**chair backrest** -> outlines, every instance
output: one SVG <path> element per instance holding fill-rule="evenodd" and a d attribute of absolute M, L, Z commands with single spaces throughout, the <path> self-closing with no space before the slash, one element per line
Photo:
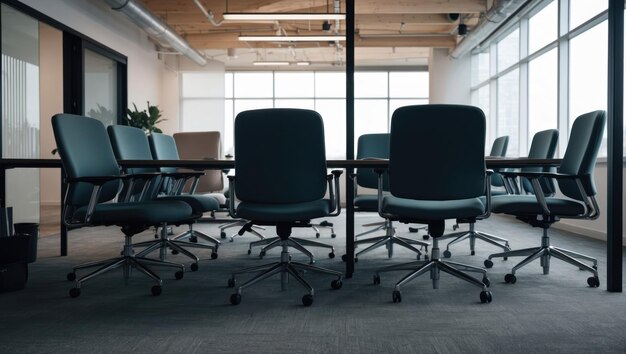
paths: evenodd
<path fill-rule="evenodd" d="M 179 155 L 181 159 L 203 159 L 216 160 L 221 158 L 220 132 L 216 131 L 205 131 L 203 132 L 186 132 L 176 133 L 173 135 Z M 217 191 L 221 191 L 224 187 L 223 180 L 223 175 L 221 170 L 206 170 L 204 175 L 199 178 L 196 188 L 196 193 L 208 193 Z"/>
<path fill-rule="evenodd" d="M 122 160 L 151 160 L 153 159 L 147 137 L 142 129 L 134 127 L 122 125 L 109 125 L 107 129 L 113 150 L 117 159 Z M 156 168 L 140 167 L 128 168 L 127 173 L 131 174 L 151 172 L 155 172 Z"/>
<path fill-rule="evenodd" d="M 103 176 L 117 176 L 121 173 L 103 123 L 93 118 L 68 114 L 57 114 L 52 117 L 52 126 L 59 154 L 68 178 Z M 91 197 L 93 186 L 85 183 L 79 183 L 71 186 L 66 199 L 68 204 L 75 207 L 80 207 L 88 204 Z M 116 196 L 121 187 L 121 181 L 117 180 L 103 184 L 98 202 L 103 202 L 111 200 Z"/>
<path fill-rule="evenodd" d="M 555 129 L 541 131 L 536 133 L 533 137 L 528 155 L 529 158 L 544 159 L 554 158 L 558 142 L 559 131 Z M 544 193 L 552 194 L 555 190 L 554 179 L 541 179 L 541 185 Z M 539 167 L 525 167 L 521 169 L 524 172 L 548 172 L 551 168 Z M 534 190 L 530 182 L 527 178 L 522 178 L 521 181 L 523 189 L 528 193 L 532 193 Z"/>
<path fill-rule="evenodd" d="M 492 157 L 505 157 L 507 150 L 508 146 L 509 136 L 502 136 L 495 139 L 493 143 L 489 156 Z M 498 174 L 499 173 L 494 173 L 491 177 L 491 185 L 493 186 L 500 187 L 504 186 L 504 181 L 502 175 Z M 505 169 L 494 169 L 494 172 L 501 171 Z"/>
<path fill-rule="evenodd" d="M 596 190 L 593 173 L 598 152 L 601 144 L 606 118 L 605 111 L 599 110 L 580 115 L 574 122 L 570 131 L 570 136 L 566 150 L 559 168 L 559 172 L 565 174 L 569 174 L 581 176 L 584 190 L 588 196 L 595 196 Z M 575 182 L 568 180 L 558 180 L 559 188 L 563 194 L 571 198 L 581 200 L 583 199 Z"/>
<path fill-rule="evenodd" d="M 389 171 L 390 191 L 396 197 L 423 200 L 448 200 L 474 198 L 483 195 L 485 190 L 485 159 L 484 155 L 485 133 L 485 115 L 478 107 L 458 105 L 415 105 L 398 108 L 393 114 L 391 126 Z"/>
<path fill-rule="evenodd" d="M 149 144 L 153 159 L 158 160 L 180 160 L 178 153 L 175 142 L 172 136 L 160 133 L 151 133 L 148 138 Z M 160 170 L 162 172 L 172 173 L 177 171 L 177 169 L 173 167 L 161 167 Z"/>
<path fill-rule="evenodd" d="M 359 136 L 357 144 L 357 159 L 366 159 L 370 158 L 389 159 L 389 133 L 381 133 L 379 134 L 366 134 Z M 370 168 L 359 168 L 356 173 L 357 175 L 357 184 L 362 187 L 367 188 L 377 188 L 378 184 L 378 175 Z M 383 176 L 383 190 L 388 191 L 389 189 L 389 181 L 388 174 L 385 172 Z"/>
<path fill-rule="evenodd" d="M 322 199 L 326 193 L 327 183 L 326 177 L 327 173 L 326 165 L 323 121 L 321 116 L 315 111 L 302 109 L 261 109 L 240 112 L 235 119 L 235 146 L 236 196 L 243 202 L 272 203 L 276 204 L 305 202 Z"/>

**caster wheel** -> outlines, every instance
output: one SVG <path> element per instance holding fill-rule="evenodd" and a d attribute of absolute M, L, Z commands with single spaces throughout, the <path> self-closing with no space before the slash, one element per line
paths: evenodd
<path fill-rule="evenodd" d="M 341 258 L 343 262 L 347 262 L 348 258 L 347 254 L 345 254 L 341 256 Z"/>
<path fill-rule="evenodd" d="M 337 290 L 341 288 L 343 284 L 344 283 L 340 280 L 333 280 L 331 283 L 331 288 L 335 290 Z"/>
<path fill-rule="evenodd" d="M 66 277 L 68 281 L 74 281 L 76 278 L 76 274 L 75 272 L 71 272 L 67 274 Z"/>
<path fill-rule="evenodd" d="M 184 276 L 184 272 L 182 271 L 177 271 L 175 274 L 175 279 L 179 280 L 183 278 Z"/>
<path fill-rule="evenodd" d="M 491 303 L 492 301 L 492 295 L 490 291 L 483 291 L 480 293 L 480 297 L 481 303 Z"/>
<path fill-rule="evenodd" d="M 450 258 L 451 256 L 451 252 L 449 250 L 445 250 L 443 253 L 443 257 L 446 258 Z"/>
<path fill-rule="evenodd" d="M 597 265 L 593 265 L 592 268 L 596 270 L 598 269 L 598 266 Z"/>
<path fill-rule="evenodd" d="M 312 305 L 313 303 L 313 296 L 309 294 L 302 296 L 302 302 L 305 307 L 308 307 Z"/>
<path fill-rule="evenodd" d="M 484 266 L 487 268 L 492 268 L 493 266 L 493 261 L 492 261 L 489 259 L 488 259 L 484 261 Z"/>
<path fill-rule="evenodd" d="M 355 256 L 354 263 L 358 263 L 358 257 L 356 257 Z"/>
<path fill-rule="evenodd" d="M 335 253 L 334 252 L 330 252 L 328 255 L 330 259 L 331 257 L 331 259 L 335 258 Z"/>
<path fill-rule="evenodd" d="M 401 292 L 397 290 L 394 290 L 392 294 L 392 299 L 394 303 L 400 303 L 402 301 Z"/>
<path fill-rule="evenodd" d="M 193 243 L 197 243 L 198 241 L 197 237 L 195 236 L 190 236 L 189 241 L 189 242 Z"/>
<path fill-rule="evenodd" d="M 458 226 L 460 225 L 456 224 L 452 226 L 453 230 L 456 230 L 460 227 Z"/>
<path fill-rule="evenodd" d="M 429 255 L 424 255 L 424 259 L 425 261 L 429 261 L 430 259 Z"/>
<path fill-rule="evenodd" d="M 379 285 L 381 281 L 379 275 L 374 275 L 373 278 L 373 284 L 375 285 Z"/>
<path fill-rule="evenodd" d="M 79 288 L 73 288 L 71 289 L 70 290 L 69 295 L 73 298 L 79 297 L 81 292 Z"/>
<path fill-rule="evenodd" d="M 197 263 L 192 263 L 190 266 L 191 271 L 195 272 L 196 271 L 200 268 L 199 267 Z"/>
<path fill-rule="evenodd" d="M 508 283 L 512 284 L 516 283 L 516 279 L 515 275 L 508 273 L 510 274 L 506 274 L 504 279 L 506 283 Z"/>
<path fill-rule="evenodd" d="M 503 257 L 504 262 L 505 261 L 508 260 L 508 257 Z"/>
<path fill-rule="evenodd" d="M 172 250 L 171 252 L 173 255 L 177 255 L 179 252 L 176 250 Z"/>
<path fill-rule="evenodd" d="M 222 239 L 226 239 L 227 236 L 225 232 L 221 231 L 223 232 L 220 232 L 220 238 Z"/>
<path fill-rule="evenodd" d="M 265 255 L 266 254 L 265 251 L 261 251 L 259 255 L 259 258 L 262 259 L 263 259 L 263 258 Z"/>
<path fill-rule="evenodd" d="M 485 276 L 486 277 L 483 277 L 482 281 L 485 286 L 490 287 L 490 283 L 491 285 L 489 278 Z"/>
<path fill-rule="evenodd" d="M 599 287 L 600 283 L 599 278 L 597 277 L 592 277 L 594 276 L 587 278 L 587 282 L 590 287 Z"/>
<path fill-rule="evenodd" d="M 474 256 L 475 255 L 475 251 L 471 251 L 471 255 Z"/>
<path fill-rule="evenodd" d="M 422 236 L 423 240 L 428 240 L 430 236 L 427 234 L 426 234 Z"/>
<path fill-rule="evenodd" d="M 160 285 L 156 285 L 151 288 L 151 292 L 153 296 L 159 296 L 162 292 L 162 287 Z"/>
<path fill-rule="evenodd" d="M 315 237 L 318 238 L 320 237 L 320 233 L 316 233 Z"/>
<path fill-rule="evenodd" d="M 240 294 L 235 293 L 230 296 L 230 303 L 233 305 L 239 305 L 241 302 L 242 298 Z"/>
<path fill-rule="evenodd" d="M 214 251 L 211 255 L 211 259 L 212 259 L 214 260 L 218 258 L 218 254 L 215 252 Z"/>
<path fill-rule="evenodd" d="M 332 233 L 331 236 L 331 238 L 336 238 L 337 235 L 334 233 Z"/>
<path fill-rule="evenodd" d="M 229 278 L 227 284 L 229 288 L 231 288 L 235 287 L 236 283 L 236 280 L 233 278 Z"/>
<path fill-rule="evenodd" d="M 251 254 L 251 250 L 250 248 L 247 252 L 248 256 L 249 255 Z"/>
<path fill-rule="evenodd" d="M 419 260 L 421 259 L 421 255 L 419 254 L 417 254 L 416 259 Z"/>

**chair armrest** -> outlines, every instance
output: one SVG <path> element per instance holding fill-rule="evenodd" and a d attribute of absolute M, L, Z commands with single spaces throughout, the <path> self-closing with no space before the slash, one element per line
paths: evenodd
<path fill-rule="evenodd" d="M 337 216 L 341 213 L 340 194 L 339 179 L 344 170 L 332 170 L 331 174 L 327 175 L 327 178 L 329 190 L 331 204 L 330 208 L 332 213 L 328 216 Z"/>
<path fill-rule="evenodd" d="M 98 186 L 100 186 L 108 182 L 115 180 L 126 179 L 125 175 L 111 175 L 107 176 L 95 176 L 73 177 L 68 177 L 67 180 L 68 183 L 72 183 L 83 182 Z"/>

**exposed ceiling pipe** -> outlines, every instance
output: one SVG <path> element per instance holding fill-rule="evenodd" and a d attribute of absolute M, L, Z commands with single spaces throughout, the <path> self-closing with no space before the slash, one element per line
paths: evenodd
<path fill-rule="evenodd" d="M 130 18 L 133 22 L 163 46 L 168 47 L 186 56 L 197 64 L 202 66 L 206 65 L 207 61 L 199 52 L 194 49 L 168 25 L 157 17 L 136 0 L 105 0 L 112 9 L 120 11 Z"/>
<path fill-rule="evenodd" d="M 527 0 L 500 0 L 495 2 L 491 9 L 487 13 L 484 18 L 454 49 L 450 54 L 450 58 L 457 59 L 472 51 L 471 50 L 482 42 L 490 35 L 506 20 L 519 9 L 529 1 Z"/>
<path fill-rule="evenodd" d="M 213 12 L 210 10 L 206 10 L 206 9 L 199 0 L 193 0 L 196 5 L 201 11 L 213 26 L 218 27 L 222 25 L 224 20 L 220 20 L 219 22 L 215 21 Z"/>

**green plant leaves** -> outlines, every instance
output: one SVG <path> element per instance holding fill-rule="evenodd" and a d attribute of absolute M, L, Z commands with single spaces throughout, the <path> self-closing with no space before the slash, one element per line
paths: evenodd
<path fill-rule="evenodd" d="M 133 103 L 134 110 L 127 109 L 127 115 L 126 119 L 129 125 L 135 127 L 142 129 L 147 134 L 152 133 L 150 132 L 162 133 L 162 130 L 155 125 L 167 119 L 158 119 L 163 115 L 158 107 L 159 106 L 151 106 L 148 100 L 147 105 L 148 109 L 139 111 L 136 105 Z"/>

